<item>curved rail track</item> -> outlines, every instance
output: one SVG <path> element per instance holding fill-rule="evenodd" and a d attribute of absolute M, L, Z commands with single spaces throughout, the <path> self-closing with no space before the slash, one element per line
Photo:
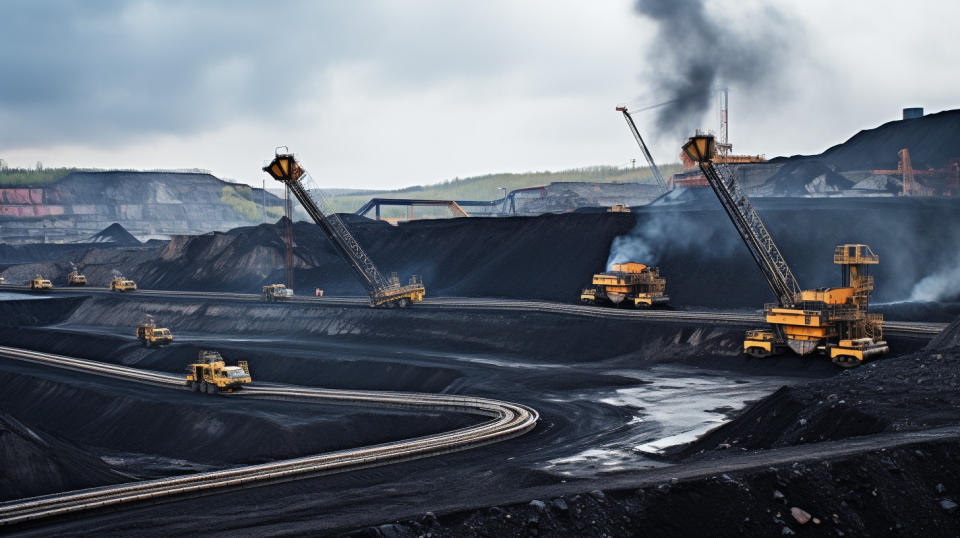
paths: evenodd
<path fill-rule="evenodd" d="M 376 445 L 262 464 L 245 466 L 216 471 L 67 492 L 0 503 L 0 526 L 7 526 L 99 508 L 178 495 L 190 494 L 218 488 L 243 486 L 265 481 L 279 480 L 318 473 L 338 472 L 442 454 L 509 439 L 533 429 L 539 419 L 537 411 L 523 405 L 489 399 L 454 395 L 340 390 L 273 384 L 250 385 L 242 391 L 223 396 L 280 399 L 319 400 L 331 403 L 411 408 L 466 413 L 482 416 L 488 420 L 476 425 L 436 434 Z M 185 389 L 183 376 L 139 369 L 53 354 L 0 346 L 0 356 L 95 374 L 126 379 L 130 381 Z"/>
<path fill-rule="evenodd" d="M 765 322 L 760 312 L 741 312 L 666 310 L 632 310 L 535 300 L 479 298 L 442 297 L 425 299 L 423 303 L 415 306 L 416 309 L 440 309 L 544 312 L 583 317 L 625 319 L 630 320 L 658 320 L 691 323 L 706 323 L 742 326 Z M 202 300 L 211 299 L 225 301 L 262 302 L 261 295 L 240 293 L 161 290 L 138 290 L 134 292 L 126 292 L 126 297 L 189 299 Z M 948 324 L 927 322 L 885 321 L 883 325 L 885 333 L 892 335 L 930 337 L 940 333 Z M 364 297 L 313 297 L 295 296 L 282 302 L 323 306 L 344 306 L 369 308 L 369 300 Z M 118 295 L 122 292 L 113 292 L 106 288 L 85 287 L 81 288 L 56 288 L 53 292 Z M 0 288 L 7 291 L 30 292 L 29 287 L 7 285 Z"/>

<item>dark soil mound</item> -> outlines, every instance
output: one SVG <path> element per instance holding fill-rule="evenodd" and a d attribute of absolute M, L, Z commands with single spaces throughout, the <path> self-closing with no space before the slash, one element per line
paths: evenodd
<path fill-rule="evenodd" d="M 691 189 L 693 202 L 677 206 L 668 204 L 666 196 L 657 204 L 627 213 L 582 213 L 505 218 L 470 218 L 409 222 L 398 227 L 357 217 L 344 216 L 353 233 L 385 275 L 394 270 L 403 278 L 415 274 L 422 275 L 429 296 L 511 297 L 574 302 L 594 273 L 605 270 L 613 239 L 629 235 L 617 244 L 634 244 L 634 260 L 661 267 L 673 307 L 757 308 L 774 299 L 760 272 L 709 189 Z M 960 290 L 949 277 L 955 269 L 960 241 L 960 213 L 957 200 L 874 198 L 831 199 L 764 198 L 755 205 L 804 288 L 839 285 L 839 271 L 832 262 L 833 246 L 847 242 L 869 244 L 882 260 L 872 271 L 877 283 L 874 302 L 904 301 L 911 297 L 915 284 L 927 277 L 943 276 L 935 289 L 940 296 L 923 300 L 951 300 Z M 90 252 L 79 261 L 91 282 L 106 282 L 114 268 L 136 281 L 141 288 L 257 292 L 263 284 L 284 281 L 284 246 L 280 226 L 272 224 L 195 236 L 178 236 L 161 249 L 101 249 Z M 329 295 L 362 295 L 365 291 L 316 225 L 299 221 L 295 226 L 295 291 L 310 296 L 317 287 Z M 65 276 L 71 260 L 63 260 L 55 267 L 23 267 L 22 271 L 7 270 L 8 281 L 31 278 L 37 271 L 54 269 Z M 931 222 L 937 223 L 937 234 L 931 234 Z"/>
<path fill-rule="evenodd" d="M 131 478 L 114 471 L 101 459 L 76 445 L 34 427 L 29 427 L 4 412 L 0 412 L 0 461 L 5 462 L 0 472 L 0 501 L 127 481 Z"/>
<path fill-rule="evenodd" d="M 839 171 L 883 169 L 896 169 L 899 149 L 909 148 L 913 168 L 942 168 L 950 158 L 960 157 L 960 110 L 949 110 L 914 119 L 892 121 L 875 128 L 861 131 L 846 141 L 830 148 L 819 155 L 811 156 L 798 156 L 774 159 L 770 162 L 798 161 L 816 158 Z"/>
<path fill-rule="evenodd" d="M 817 193 L 829 193 L 849 189 L 855 184 L 841 175 L 819 160 L 801 160 L 787 163 L 765 182 L 761 188 L 769 195 L 778 196 L 793 196 Z"/>
<path fill-rule="evenodd" d="M 841 170 L 890 169 L 897 169 L 897 152 L 903 148 L 909 148 L 914 168 L 932 167 L 941 169 L 949 159 L 960 156 L 960 110 L 949 110 L 914 119 L 891 121 L 873 129 L 861 131 L 843 143 L 828 149 L 818 157 Z"/>
<path fill-rule="evenodd" d="M 84 242 L 89 243 L 98 244 L 107 243 L 119 246 L 140 246 L 142 243 L 126 230 L 123 226 L 118 223 L 113 223 L 108 227 L 91 237 Z"/>
<path fill-rule="evenodd" d="M 678 455 L 732 447 L 760 449 L 838 439 L 886 431 L 918 430 L 960 423 L 960 403 L 955 396 L 960 386 L 960 323 L 959 319 L 921 351 L 903 356 L 879 360 L 830 378 L 792 387 L 785 387 L 744 410 L 736 419 L 714 430 L 690 445 L 674 451 Z"/>
<path fill-rule="evenodd" d="M 822 536 L 956 536 L 960 531 L 956 500 L 960 491 L 960 467 L 955 464 L 960 455 L 955 443 L 934 443 L 827 460 L 813 464 L 795 464 L 628 489 L 599 490 L 508 505 L 436 515 L 432 513 L 344 533 L 351 537 L 456 537 L 679 536 L 785 536 L 803 534 Z"/>

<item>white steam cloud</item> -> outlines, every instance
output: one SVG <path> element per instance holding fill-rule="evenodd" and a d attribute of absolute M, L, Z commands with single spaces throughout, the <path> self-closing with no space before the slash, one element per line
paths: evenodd
<path fill-rule="evenodd" d="M 960 253 L 957 258 L 945 268 L 923 278 L 915 284 L 911 292 L 910 301 L 928 302 L 957 299 L 960 295 Z"/>
<path fill-rule="evenodd" d="M 740 245 L 735 232 L 729 225 L 718 227 L 694 220 L 689 212 L 664 212 L 638 213 L 637 224 L 628 234 L 616 237 L 612 242 L 607 262 L 607 271 L 613 263 L 636 262 L 652 266 L 658 265 L 668 252 L 678 253 L 696 251 L 707 256 L 724 257 L 731 255 Z"/>

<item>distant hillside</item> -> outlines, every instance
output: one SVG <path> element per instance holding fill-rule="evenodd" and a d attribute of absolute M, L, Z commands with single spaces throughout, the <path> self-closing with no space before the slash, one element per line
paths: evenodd
<path fill-rule="evenodd" d="M 498 188 L 504 187 L 509 191 L 520 188 L 536 186 L 559 182 L 640 183 L 655 183 L 650 167 L 624 168 L 609 166 L 590 167 L 553 172 L 501 173 L 465 178 L 458 178 L 431 185 L 417 186 L 394 190 L 349 192 L 345 193 L 340 189 L 323 190 L 333 209 L 338 212 L 353 212 L 373 197 L 456 200 L 494 200 L 502 197 L 504 192 Z M 680 164 L 660 165 L 663 175 L 668 176 L 681 170 Z"/>
<path fill-rule="evenodd" d="M 45 180 L 46 176 L 36 174 L 20 179 L 35 181 L 28 186 L 0 186 L 0 241 L 9 243 L 82 241 L 116 222 L 139 239 L 166 238 L 176 234 L 200 233 L 277 220 L 282 214 L 282 201 L 275 196 L 250 186 L 225 182 L 208 173 L 119 171 L 71 171 L 65 176 L 45 184 L 37 184 L 36 180 Z"/>

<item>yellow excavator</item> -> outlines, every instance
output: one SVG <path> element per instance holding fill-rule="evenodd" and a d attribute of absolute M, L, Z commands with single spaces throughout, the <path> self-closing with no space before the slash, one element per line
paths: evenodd
<path fill-rule="evenodd" d="M 211 394 L 223 392 L 234 392 L 240 390 L 244 384 L 249 384 L 252 380 L 247 361 L 239 361 L 237 366 L 227 366 L 218 351 L 204 350 L 199 352 L 197 362 L 188 365 L 185 385 L 193 391 Z"/>
<path fill-rule="evenodd" d="M 741 187 L 733 171 L 717 153 L 717 145 L 713 136 L 699 133 L 682 146 L 684 153 L 697 163 L 776 296 L 778 303 L 764 305 L 764 316 L 770 328 L 746 331 L 743 351 L 750 356 L 763 357 L 778 354 L 788 349 L 799 355 L 807 355 L 816 351 L 827 356 L 837 365 L 846 368 L 857 366 L 867 360 L 887 353 L 890 349 L 882 337 L 882 315 L 868 313 L 869 294 L 874 288 L 874 280 L 868 273 L 869 266 L 879 263 L 879 258 L 865 244 L 845 244 L 835 247 L 833 261 L 842 268 L 842 286 L 802 290 L 792 272 L 753 206 Z M 718 170 L 716 164 L 723 168 L 723 174 Z"/>
<path fill-rule="evenodd" d="M 309 215 L 325 234 L 335 249 L 348 264 L 367 291 L 372 307 L 405 307 L 413 303 L 421 303 L 425 295 L 425 288 L 419 277 L 415 275 L 410 278 L 407 284 L 402 284 L 395 272 L 389 278 L 385 278 L 342 221 L 336 214 L 328 209 L 322 195 L 317 188 L 309 190 L 304 186 L 304 179 L 308 176 L 292 154 L 277 151 L 274 160 L 262 169 L 274 179 L 284 184 L 294 195 Z"/>

